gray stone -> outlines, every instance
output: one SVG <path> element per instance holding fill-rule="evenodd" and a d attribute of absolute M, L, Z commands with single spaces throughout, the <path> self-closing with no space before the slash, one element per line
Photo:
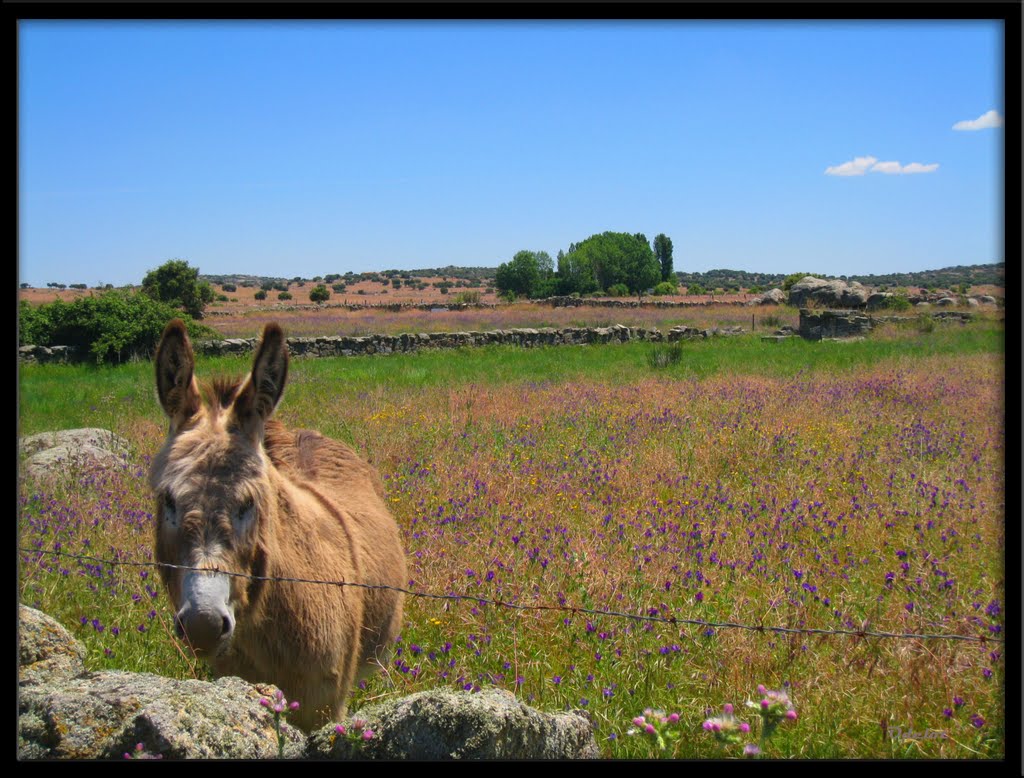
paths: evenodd
<path fill-rule="evenodd" d="M 21 605 L 19 616 L 18 758 L 22 759 L 121 759 L 141 743 L 144 755 L 176 758 L 272 759 L 279 754 L 273 715 L 260 701 L 273 698 L 277 688 L 226 676 L 215 681 L 177 680 L 149 674 L 118 671 L 84 672 L 84 647 L 47 615 Z M 596 758 L 599 754 L 590 720 L 581 712 L 543 713 L 521 703 L 509 692 L 494 689 L 479 693 L 434 690 L 378 704 L 357 713 L 375 735 L 371 740 L 341 738 L 331 724 L 308 736 L 285 722 L 283 755 L 287 758 L 344 759 L 565 759 Z"/>
<path fill-rule="evenodd" d="M 64 473 L 70 469 L 85 470 L 123 466 L 130 453 L 129 443 L 106 429 L 94 428 L 83 428 L 40 433 L 23 438 L 19 442 L 19 450 L 25 459 L 22 464 L 22 472 L 38 479 L 54 473 Z"/>
<path fill-rule="evenodd" d="M 85 672 L 84 662 L 86 655 L 85 647 L 78 641 L 58 622 L 43 612 L 21 605 L 18 614 L 19 638 L 19 686 L 28 687 L 76 676 Z"/>
<path fill-rule="evenodd" d="M 307 758 L 338 759 L 356 758 L 398 760 L 497 759 L 574 759 L 597 758 L 599 754 L 590 720 L 581 712 L 547 714 L 526 706 L 510 692 L 495 689 L 476 693 L 437 690 L 419 693 L 395 701 L 379 704 L 360 711 L 359 717 L 374 734 L 372 740 L 360 741 L 338 736 L 333 726 L 327 726 L 310 737 Z"/>
<path fill-rule="evenodd" d="M 833 310 L 811 311 L 800 309 L 799 334 L 806 339 L 815 340 L 858 337 L 870 332 L 872 328 L 872 322 L 871 318 L 859 312 L 846 310 Z"/>
<path fill-rule="evenodd" d="M 840 279 L 822 279 L 807 275 L 789 289 L 789 301 L 791 305 L 802 307 L 812 304 L 828 308 L 860 308 L 866 305 L 869 291 L 858 282 L 845 282 Z"/>

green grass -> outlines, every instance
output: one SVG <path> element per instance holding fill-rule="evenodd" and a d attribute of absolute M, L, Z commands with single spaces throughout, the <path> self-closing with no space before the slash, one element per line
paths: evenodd
<path fill-rule="evenodd" d="M 506 346 L 421 351 L 413 354 L 294 360 L 286 398 L 301 397 L 305 391 L 329 395 L 339 402 L 361 393 L 414 392 L 432 388 L 594 380 L 613 384 L 628 382 L 651 371 L 649 358 L 656 344 L 637 343 L 600 346 L 554 346 L 528 349 Z M 783 377 L 805 372 L 850 370 L 882 361 L 947 355 L 1000 354 L 1004 351 L 1003 327 L 995 322 L 984 321 L 968 326 L 941 324 L 924 338 L 910 334 L 845 343 L 815 342 L 794 338 L 775 343 L 761 341 L 759 334 L 683 342 L 681 360 L 657 371 L 669 377 L 699 379 L 722 375 L 763 375 Z M 163 424 L 153 388 L 152 365 L 144 361 L 114 367 L 42 365 L 23 365 L 20 370 L 20 435 L 53 429 L 54 420 L 60 420 L 60 429 L 99 425 L 120 433 L 140 416 Z M 197 375 L 244 375 L 250 367 L 250 357 L 197 358 Z"/>
<path fill-rule="evenodd" d="M 653 369 L 648 362 L 654 343 L 526 349 L 499 347 L 372 357 L 294 360 L 278 416 L 292 427 L 308 427 L 348 441 L 382 471 L 390 505 L 404 534 L 415 589 L 436 593 L 454 592 L 532 604 L 568 605 L 754 624 L 839 628 L 868 621 L 877 630 L 976 633 L 1002 627 L 1005 612 L 1003 495 L 1002 328 L 984 319 L 966 326 L 938 324 L 930 334 L 893 327 L 859 343 L 763 342 L 755 335 L 683 343 L 680 362 Z M 352 706 L 425 689 L 499 686 L 545 711 L 584 707 L 592 715 L 603 755 L 626 758 L 656 756 L 647 740 L 626 734 L 632 718 L 649 706 L 681 713 L 679 757 L 699 759 L 730 756 L 700 729 L 706 710 L 749 700 L 759 682 L 776 689 L 788 681 L 801 718 L 778 731 L 767 754 L 791 758 L 999 758 L 1005 750 L 1002 646 L 948 642 L 776 634 L 655 624 L 549 611 L 527 612 L 409 597 L 397 664 L 356 696 Z M 23 366 L 20 377 L 20 434 L 83 426 L 106 426 L 131 441 L 138 455 L 127 468 L 98 480 L 71 468 L 54 483 L 19 483 L 19 544 L 143 560 L 150 546 L 152 500 L 144 483 L 145 455 L 156 451 L 167 427 L 154 392 L 151 364 L 114 367 Z M 42 563 L 22 552 L 19 598 L 54 615 L 86 643 L 89 668 L 113 667 L 183 677 L 207 677 L 173 641 L 167 596 L 136 568 L 87 569 L 69 561 Z M 247 372 L 251 358 L 199 359 L 199 377 Z M 941 730 L 950 738 L 903 740 L 883 736 L 882 723 L 908 731 Z M 954 696 L 965 701 L 947 718 Z"/>

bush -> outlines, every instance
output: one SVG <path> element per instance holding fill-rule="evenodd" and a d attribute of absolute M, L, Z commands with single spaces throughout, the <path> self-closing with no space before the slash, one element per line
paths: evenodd
<path fill-rule="evenodd" d="M 613 297 L 622 297 L 629 296 L 630 292 L 628 287 L 624 284 L 620 283 L 615 283 L 607 289 L 607 295 Z"/>
<path fill-rule="evenodd" d="M 330 298 L 331 292 L 324 284 L 319 284 L 310 290 L 309 295 L 310 300 L 315 303 L 325 302 Z"/>
<path fill-rule="evenodd" d="M 473 291 L 464 291 L 453 296 L 452 302 L 457 303 L 472 304 L 476 304 L 480 302 L 480 296 L 479 292 Z"/>
<path fill-rule="evenodd" d="M 339 282 L 340 283 L 335 283 L 331 285 L 332 290 L 337 293 L 341 293 L 345 292 L 347 287 L 345 283 Z"/>
<path fill-rule="evenodd" d="M 117 290 L 111 290 L 67 303 L 58 300 L 38 306 L 22 301 L 19 308 L 19 341 L 21 345 L 33 344 L 44 346 L 63 345 L 73 347 L 81 354 L 89 354 L 99 363 L 115 363 L 134 357 L 148 357 L 153 353 L 167 323 L 174 318 L 183 318 L 193 339 L 217 337 L 215 332 L 198 324 L 169 304 L 153 299 L 146 294 Z"/>
<path fill-rule="evenodd" d="M 668 281 L 663 281 L 656 285 L 653 290 L 653 294 L 657 296 L 670 295 L 676 294 L 677 288 L 674 284 Z"/>
<path fill-rule="evenodd" d="M 886 300 L 885 307 L 891 310 L 898 311 L 903 311 L 911 309 L 911 304 L 907 296 L 903 294 L 894 294 Z"/>
<path fill-rule="evenodd" d="M 228 302 L 229 300 L 228 296 L 224 294 L 217 294 L 216 297 L 216 301 L 219 302 Z"/>
<path fill-rule="evenodd" d="M 681 343 L 677 342 L 667 345 L 656 345 L 648 355 L 648 363 L 651 368 L 656 369 L 664 368 L 678 363 L 681 359 L 683 354 L 683 348 Z"/>
<path fill-rule="evenodd" d="M 148 272 L 142 281 L 142 292 L 154 300 L 166 303 L 185 312 L 190 317 L 196 319 L 202 318 L 203 312 L 207 304 L 214 301 L 216 295 L 208 282 L 198 280 L 198 269 L 190 267 L 186 260 L 172 259 L 155 269 Z"/>
<path fill-rule="evenodd" d="M 225 283 L 221 285 L 221 287 L 223 292 L 235 292 L 237 289 L 236 285 L 231 283 Z"/>
<path fill-rule="evenodd" d="M 291 300 L 292 296 L 290 292 L 286 291 L 281 291 L 278 295 L 278 300 Z"/>
<path fill-rule="evenodd" d="M 261 289 L 256 292 L 254 296 L 256 300 L 265 300 L 267 297 L 267 290 Z"/>
<path fill-rule="evenodd" d="M 688 294 L 697 296 L 698 295 L 702 295 L 706 293 L 703 287 L 699 283 L 695 283 L 688 286 L 687 291 Z"/>

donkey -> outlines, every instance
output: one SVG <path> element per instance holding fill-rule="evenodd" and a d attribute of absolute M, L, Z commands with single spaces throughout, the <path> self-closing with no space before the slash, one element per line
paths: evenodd
<path fill-rule="evenodd" d="M 288 372 L 288 350 L 281 327 L 266 325 L 249 376 L 240 380 L 218 379 L 201 389 L 194 376 L 194 353 L 183 322 L 176 319 L 166 326 L 155 359 L 157 394 L 170 423 L 167 439 L 152 463 L 149 480 L 157 500 L 155 550 L 157 561 L 190 569 L 160 566 L 160 575 L 176 610 L 175 628 L 197 656 L 206 659 L 217 676 L 235 675 L 254 683 L 272 683 L 301 705 L 290 720 L 306 731 L 343 717 L 352 686 L 378 669 L 402 624 L 403 598 L 394 588 L 406 584 L 405 557 L 397 525 L 385 505 L 383 486 L 378 473 L 345 445 L 308 430 L 292 432 L 270 417 L 281 398 Z M 369 586 L 343 586 L 281 581 L 274 578 L 341 581 Z"/>

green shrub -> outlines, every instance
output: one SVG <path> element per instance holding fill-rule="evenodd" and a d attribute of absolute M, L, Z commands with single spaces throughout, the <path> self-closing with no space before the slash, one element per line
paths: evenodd
<path fill-rule="evenodd" d="M 332 290 L 337 293 L 341 293 L 345 292 L 347 287 L 345 283 L 339 282 L 331 285 Z"/>
<path fill-rule="evenodd" d="M 198 268 L 192 268 L 185 260 L 172 259 L 155 269 L 148 272 L 142 282 L 142 292 L 154 300 L 166 303 L 183 311 L 194 319 L 202 318 L 203 312 L 207 304 L 215 300 L 215 294 L 210 284 L 198 278 Z"/>
<path fill-rule="evenodd" d="M 278 295 L 278 300 L 291 300 L 292 296 L 290 292 L 286 291 L 281 291 Z"/>
<path fill-rule="evenodd" d="M 310 300 L 315 303 L 325 302 L 330 298 L 331 292 L 324 284 L 319 284 L 310 290 L 309 295 Z"/>
<path fill-rule="evenodd" d="M 911 304 L 905 294 L 894 294 L 886 300 L 885 307 L 895 311 L 903 311 L 911 309 Z"/>
<path fill-rule="evenodd" d="M 254 296 L 256 300 L 265 300 L 267 297 L 267 290 L 261 289 L 256 292 Z"/>
<path fill-rule="evenodd" d="M 624 284 L 620 283 L 615 283 L 607 289 L 607 295 L 613 297 L 622 297 L 629 296 L 630 292 L 628 287 Z"/>
<path fill-rule="evenodd" d="M 703 287 L 699 283 L 695 283 L 688 286 L 687 290 L 688 294 L 697 296 L 702 295 L 706 293 Z"/>
<path fill-rule="evenodd" d="M 453 302 L 455 303 L 476 304 L 480 302 L 480 293 L 476 291 L 464 291 L 453 296 Z"/>
<path fill-rule="evenodd" d="M 668 367 L 678 363 L 682 359 L 683 351 L 683 345 L 678 341 L 674 343 L 665 345 L 656 345 L 648 354 L 647 360 L 649 365 L 652 369 L 658 369 Z"/>
<path fill-rule="evenodd" d="M 653 293 L 655 296 L 672 295 L 677 293 L 677 287 L 672 283 L 668 281 L 663 281 L 654 286 Z"/>
<path fill-rule="evenodd" d="M 237 289 L 236 285 L 232 283 L 225 283 L 221 285 L 222 291 L 227 292 L 235 292 Z"/>
<path fill-rule="evenodd" d="M 111 290 L 67 303 L 59 300 L 36 306 L 22 300 L 19 309 L 19 341 L 21 345 L 33 344 L 44 346 L 71 346 L 81 354 L 90 354 L 98 363 L 123 361 L 135 357 L 148 357 L 154 350 L 167 323 L 175 317 L 185 320 L 190 336 L 195 339 L 216 337 L 216 333 L 200 325 L 169 304 L 155 300 L 145 294 L 118 290 Z"/>

